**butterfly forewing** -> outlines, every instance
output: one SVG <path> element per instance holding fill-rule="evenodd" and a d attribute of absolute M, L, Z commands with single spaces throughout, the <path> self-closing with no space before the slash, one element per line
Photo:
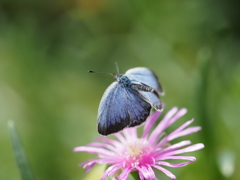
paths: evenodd
<path fill-rule="evenodd" d="M 137 91 L 125 86 L 121 83 L 117 82 L 113 82 L 107 89 L 104 94 L 100 103 L 98 114 L 98 132 L 103 135 L 106 135 L 117 132 L 127 127 L 132 127 L 140 124 L 145 121 L 149 114 L 151 109 L 151 105 L 143 99 L 142 94 Z"/>
<path fill-rule="evenodd" d="M 130 88 L 126 87 L 126 91 L 125 91 L 129 100 L 127 102 L 128 113 L 130 116 L 130 122 L 129 127 L 133 127 L 141 124 L 146 120 L 150 113 L 151 109 L 151 104 L 147 102 L 144 96 L 139 92 Z"/>
<path fill-rule="evenodd" d="M 133 68 L 128 70 L 125 74 L 129 79 L 134 80 L 138 82 L 140 82 L 149 86 L 153 88 L 157 91 L 159 95 L 163 95 L 164 94 L 163 89 L 160 83 L 159 82 L 157 77 L 154 72 L 148 69 L 149 68 L 141 67 L 136 67 L 138 68 Z"/>

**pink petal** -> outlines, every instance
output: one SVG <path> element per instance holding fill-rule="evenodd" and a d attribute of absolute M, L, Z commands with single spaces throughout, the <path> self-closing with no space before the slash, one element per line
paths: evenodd
<path fill-rule="evenodd" d="M 113 165 L 108 168 L 107 169 L 103 175 L 101 179 L 101 180 L 105 180 L 106 177 L 109 176 L 113 175 L 115 172 L 122 168 L 122 166 L 118 164 L 114 164 L 116 165 Z"/>
<path fill-rule="evenodd" d="M 173 116 L 169 122 L 168 121 L 168 126 L 170 126 L 172 124 L 181 117 L 183 116 L 187 113 L 187 109 L 185 108 L 180 109 L 177 113 L 176 113 L 174 117 Z"/>
<path fill-rule="evenodd" d="M 176 113 L 178 109 L 175 107 L 173 108 L 167 113 L 163 119 L 153 131 L 150 136 L 149 138 L 149 142 L 152 144 L 157 144 L 155 143 L 159 141 L 159 136 L 158 138 L 159 134 L 161 134 L 168 126 L 168 122 L 172 116 Z"/>
<path fill-rule="evenodd" d="M 126 180 L 127 179 L 130 172 L 131 172 L 132 168 L 125 168 L 122 173 L 121 173 L 119 177 L 116 177 L 117 180 Z"/>
<path fill-rule="evenodd" d="M 180 154 L 188 152 L 191 152 L 204 148 L 204 145 L 201 143 L 197 143 L 199 144 L 195 144 L 188 147 L 182 149 L 169 152 L 163 155 L 167 156 L 171 155 Z"/>
<path fill-rule="evenodd" d="M 90 169 L 91 171 L 92 167 L 97 163 L 95 162 L 92 162 L 88 163 L 87 167 L 85 164 L 84 168 L 86 168 L 84 172 L 85 173 L 87 173 Z"/>
<path fill-rule="evenodd" d="M 174 150 L 187 145 L 191 144 L 191 141 L 189 140 L 183 140 L 185 141 L 181 141 L 177 143 L 173 144 L 168 147 L 161 150 L 160 152 L 162 152 L 170 150 Z M 160 143 L 159 146 L 158 144 L 159 148 L 161 148 Z M 166 138 L 167 140 L 167 137 Z"/>
<path fill-rule="evenodd" d="M 96 156 L 95 158 L 90 159 L 82 162 L 78 164 L 78 166 L 82 166 L 92 161 L 97 160 Z"/>
<path fill-rule="evenodd" d="M 165 156 L 160 159 L 162 160 L 174 159 L 181 160 L 185 160 L 194 161 L 197 159 L 195 157 L 191 156 Z"/>
<path fill-rule="evenodd" d="M 113 152 L 107 150 L 102 148 L 90 147 L 84 146 L 81 146 L 74 148 L 75 153 L 76 152 L 80 151 L 78 152 L 84 152 L 97 154 L 102 155 L 106 155 L 110 156 L 108 155 L 113 155 Z"/>
<path fill-rule="evenodd" d="M 167 136 L 169 137 L 168 140 L 170 141 L 179 137 L 180 137 L 190 134 L 194 133 L 201 130 L 201 127 L 199 126 L 195 126 L 197 127 L 191 127 L 184 130 L 178 133 L 171 135 Z"/>
<path fill-rule="evenodd" d="M 126 139 L 119 133 L 115 133 L 113 134 L 121 143 L 125 143 L 126 141 Z"/>
<path fill-rule="evenodd" d="M 157 163 L 155 164 L 162 165 L 170 167 L 180 167 L 185 166 L 192 162 L 192 161 L 185 162 L 177 164 L 175 164 L 163 161 L 157 161 L 159 162 L 155 162 Z"/>
<path fill-rule="evenodd" d="M 178 108 L 177 107 L 173 107 L 170 111 L 169 110 L 163 119 L 168 119 L 169 120 L 178 110 Z"/>
<path fill-rule="evenodd" d="M 173 149 L 177 149 L 184 146 L 191 144 L 191 141 L 189 140 L 185 140 L 180 142 L 179 142 L 172 145 L 164 149 L 164 150 Z"/>
<path fill-rule="evenodd" d="M 108 175 L 109 176 L 111 176 L 115 174 L 116 172 L 117 171 L 121 169 L 122 167 L 122 165 L 120 164 L 116 164 L 112 166 L 114 166 L 114 167 L 110 169 L 109 168 Z"/>
<path fill-rule="evenodd" d="M 164 155 L 170 153 L 179 148 L 184 146 L 192 144 L 191 143 L 191 141 L 187 140 L 183 141 L 182 141 L 172 145 L 166 148 L 161 150 L 154 155 L 156 155 L 155 157 L 157 158 L 161 156 L 161 157 L 164 156 L 166 156 Z"/>
<path fill-rule="evenodd" d="M 148 134 L 150 130 L 155 123 L 156 121 L 162 113 L 162 111 L 156 111 L 147 118 L 146 123 L 144 127 L 142 138 L 145 138 Z"/>
<path fill-rule="evenodd" d="M 106 156 L 99 156 L 99 159 L 100 157 L 102 161 L 98 163 L 103 164 L 113 164 L 121 162 L 122 160 L 120 156 L 108 156 L 104 155 Z"/>
<path fill-rule="evenodd" d="M 138 170 L 140 179 L 143 180 L 141 179 L 145 179 L 144 172 L 145 174 L 145 169 L 141 169 L 143 168 L 139 166 L 134 167 Z"/>
<path fill-rule="evenodd" d="M 149 172 L 149 169 L 144 166 L 136 168 L 140 171 L 141 171 L 142 174 L 146 180 L 153 180 L 154 178 L 152 177 L 155 177 L 155 173 L 153 176 L 152 171 L 153 171 L 152 168 Z"/>
<path fill-rule="evenodd" d="M 97 147 L 106 148 L 112 151 L 118 151 L 116 148 L 109 144 L 98 142 L 93 142 L 89 144 L 86 146 L 90 146 Z"/>
<path fill-rule="evenodd" d="M 90 162 L 89 162 L 82 167 L 85 168 L 92 165 L 93 164 L 97 163 L 102 164 L 106 164 L 105 160 L 101 159 L 96 159 L 98 160 L 94 160 Z"/>
<path fill-rule="evenodd" d="M 190 120 L 186 122 L 175 130 L 170 134 L 174 134 L 177 133 L 181 131 L 186 127 L 190 125 L 194 120 L 193 118 L 192 120 Z"/>
<path fill-rule="evenodd" d="M 176 176 L 166 169 L 160 166 L 154 165 L 153 166 L 153 167 L 160 170 L 164 173 L 169 177 L 174 180 L 176 180 Z"/>
<path fill-rule="evenodd" d="M 154 180 L 156 178 L 155 175 L 155 174 L 151 166 L 150 165 L 146 165 L 148 166 L 148 170 L 151 174 L 151 179 Z"/>
<path fill-rule="evenodd" d="M 116 147 L 121 147 L 122 145 L 120 142 L 112 139 L 109 139 L 105 137 L 98 137 L 97 140 L 100 141 L 113 145 Z"/>
<path fill-rule="evenodd" d="M 102 164 L 106 164 L 104 160 L 100 159 L 96 159 L 98 160 L 94 160 L 90 162 L 89 162 L 82 167 L 85 168 L 85 172 L 84 170 L 85 173 L 92 169 L 93 166 L 97 163 Z"/>
<path fill-rule="evenodd" d="M 122 132 L 127 140 L 128 139 L 131 137 L 131 139 L 136 139 L 137 137 L 137 127 L 131 127 L 129 128 L 125 128 Z"/>
<path fill-rule="evenodd" d="M 139 176 L 141 180 L 144 180 L 144 177 L 142 171 L 141 173 L 141 168 L 137 166 L 136 169 L 138 170 Z"/>

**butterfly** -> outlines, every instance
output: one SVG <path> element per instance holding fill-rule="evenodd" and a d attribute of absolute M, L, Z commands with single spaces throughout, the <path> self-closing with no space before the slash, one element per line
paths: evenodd
<path fill-rule="evenodd" d="M 125 74 L 116 74 L 106 73 L 114 76 L 115 80 L 106 90 L 103 95 L 99 105 L 97 121 L 98 121 L 98 130 L 99 134 L 103 135 L 107 135 L 118 132 L 122 130 L 127 127 L 133 127 L 142 124 L 147 118 L 150 114 L 152 107 L 158 111 L 162 111 L 162 102 L 159 97 L 160 95 L 164 95 L 163 88 L 159 82 L 157 77 L 154 72 L 147 68 L 143 67 L 137 67 L 128 70 Z M 104 73 L 102 72 L 87 71 L 93 73 Z"/>

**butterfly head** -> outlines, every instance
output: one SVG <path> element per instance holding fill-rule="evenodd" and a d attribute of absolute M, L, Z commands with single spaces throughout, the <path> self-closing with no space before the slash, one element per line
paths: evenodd
<path fill-rule="evenodd" d="M 119 74 L 118 73 L 115 77 L 117 81 L 124 84 L 125 85 L 131 85 L 131 81 L 127 76 Z"/>
<path fill-rule="evenodd" d="M 127 86 L 128 86 L 132 84 L 130 79 L 125 75 L 120 74 L 116 74 L 105 72 L 101 72 L 91 71 L 87 71 L 90 73 L 96 73 L 107 74 L 113 76 L 117 82 L 118 80 L 118 82 L 123 84 Z"/>

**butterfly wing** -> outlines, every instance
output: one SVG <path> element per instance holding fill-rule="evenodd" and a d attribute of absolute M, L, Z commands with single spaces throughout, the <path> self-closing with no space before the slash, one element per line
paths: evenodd
<path fill-rule="evenodd" d="M 150 92 L 146 92 L 140 91 L 140 92 L 146 99 L 146 101 L 150 103 L 156 110 L 161 111 L 163 107 L 162 106 L 162 102 L 160 98 L 154 93 Z"/>
<path fill-rule="evenodd" d="M 142 124 L 150 114 L 151 106 L 149 103 L 145 101 L 143 95 L 137 91 L 125 86 L 118 82 L 113 82 L 107 89 L 104 94 L 101 100 L 98 112 L 98 132 L 103 135 L 106 135 L 117 132 L 127 127 L 131 127 Z"/>
<path fill-rule="evenodd" d="M 157 76 L 150 70 L 148 68 L 140 67 L 136 67 L 138 68 L 133 68 L 128 70 L 125 74 L 132 82 L 136 81 L 151 87 L 156 90 L 157 94 L 152 92 L 146 92 L 140 91 L 140 92 L 153 107 L 157 110 L 161 110 L 162 108 L 162 103 L 158 95 L 164 95 L 163 89 L 161 85 L 158 80 Z"/>
<path fill-rule="evenodd" d="M 128 70 L 125 74 L 130 80 L 134 80 L 141 83 L 145 84 L 153 88 L 157 91 L 159 95 L 164 95 L 164 92 L 162 87 L 158 80 L 158 79 L 154 72 L 147 68 L 143 67 L 136 67 L 138 68 L 133 68 Z"/>

